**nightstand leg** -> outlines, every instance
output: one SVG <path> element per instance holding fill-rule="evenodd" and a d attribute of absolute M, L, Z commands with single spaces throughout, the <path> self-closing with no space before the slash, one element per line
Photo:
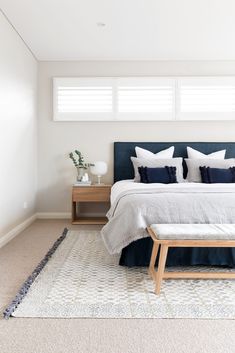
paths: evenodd
<path fill-rule="evenodd" d="M 73 201 L 72 204 L 72 222 L 75 221 L 76 217 L 77 209 L 76 204 L 77 203 Z"/>

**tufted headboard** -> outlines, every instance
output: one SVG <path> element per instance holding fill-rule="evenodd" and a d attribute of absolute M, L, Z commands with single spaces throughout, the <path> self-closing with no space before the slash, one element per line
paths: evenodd
<path fill-rule="evenodd" d="M 144 148 L 154 153 L 156 153 L 171 146 L 175 146 L 174 157 L 180 157 L 187 158 L 187 152 L 186 147 L 189 146 L 196 149 L 201 152 L 207 154 L 214 152 L 219 150 L 226 149 L 226 158 L 235 158 L 235 142 L 114 142 L 114 182 L 126 179 L 131 179 L 134 177 L 132 164 L 130 158 L 132 156 L 136 156 L 135 151 L 135 146 L 140 146 L 138 147 Z"/>

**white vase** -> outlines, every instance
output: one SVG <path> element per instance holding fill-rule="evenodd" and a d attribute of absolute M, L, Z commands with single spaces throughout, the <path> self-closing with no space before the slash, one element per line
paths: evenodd
<path fill-rule="evenodd" d="M 84 168 L 82 167 L 77 167 L 77 181 L 80 181 L 78 182 L 82 181 L 82 180 L 84 173 Z"/>

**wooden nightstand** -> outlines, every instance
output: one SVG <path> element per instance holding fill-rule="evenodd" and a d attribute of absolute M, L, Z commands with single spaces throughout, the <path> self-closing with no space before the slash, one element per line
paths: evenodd
<path fill-rule="evenodd" d="M 90 216 L 84 217 L 85 216 L 80 217 L 77 213 L 77 203 L 87 202 L 96 203 L 103 202 L 110 203 L 110 197 L 111 185 L 102 185 L 100 186 L 93 185 L 89 186 L 73 186 L 72 191 L 72 224 L 107 224 L 107 217 L 88 217 Z"/>

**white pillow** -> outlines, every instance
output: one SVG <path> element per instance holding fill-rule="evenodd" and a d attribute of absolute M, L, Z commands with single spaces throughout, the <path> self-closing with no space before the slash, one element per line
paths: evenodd
<path fill-rule="evenodd" d="M 162 168 L 166 166 L 169 166 L 176 167 L 176 172 L 177 182 L 184 182 L 183 173 L 183 168 L 182 161 L 183 163 L 183 158 L 179 157 L 180 158 L 159 159 L 161 158 L 155 159 L 145 159 L 141 158 L 131 157 L 131 160 L 133 164 L 135 177 L 133 181 L 140 182 L 140 177 L 139 173 L 138 168 L 142 166 L 152 168 Z"/>
<path fill-rule="evenodd" d="M 223 159 L 225 158 L 226 150 L 223 150 L 212 153 L 207 155 L 196 150 L 188 146 L 187 149 L 188 159 L 202 159 L 206 158 L 213 159 Z"/>
<path fill-rule="evenodd" d="M 199 167 L 202 166 L 214 168 L 218 168 L 225 169 L 235 166 L 235 160 L 234 158 L 228 159 L 219 159 L 221 160 L 215 159 L 208 159 L 202 158 L 204 159 L 185 159 L 187 166 L 188 170 L 187 179 L 188 182 L 201 182 L 201 175 Z"/>
<path fill-rule="evenodd" d="M 166 159 L 173 158 L 174 150 L 174 146 L 172 146 L 168 148 L 157 153 L 153 153 L 145 149 L 144 149 L 137 146 L 136 145 L 135 150 L 137 158 L 154 159 Z"/>

